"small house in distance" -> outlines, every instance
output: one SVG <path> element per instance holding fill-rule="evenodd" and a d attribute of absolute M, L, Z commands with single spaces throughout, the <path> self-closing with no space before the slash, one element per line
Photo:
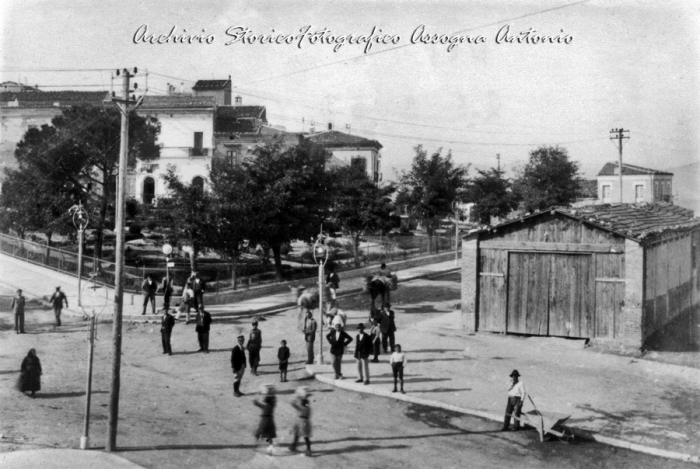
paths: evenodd
<path fill-rule="evenodd" d="M 622 201 L 620 201 L 620 176 L 618 163 L 607 163 L 597 175 L 598 195 L 598 203 L 641 203 L 672 202 L 672 184 L 673 174 L 668 172 L 645 168 L 625 163 L 622 164 Z"/>
<path fill-rule="evenodd" d="M 630 347 L 663 350 L 696 350 L 700 344 L 700 278 L 697 273 L 700 262 L 700 220 L 690 210 L 664 203 L 645 204 L 596 205 L 579 208 L 554 208 L 473 232 L 463 238 L 462 315 L 467 332 L 488 332 L 581 338 L 615 342 Z"/>

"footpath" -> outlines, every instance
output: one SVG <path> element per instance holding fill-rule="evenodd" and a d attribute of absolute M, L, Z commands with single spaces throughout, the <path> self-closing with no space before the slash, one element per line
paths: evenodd
<path fill-rule="evenodd" d="M 345 379 L 335 380 L 330 365 L 307 365 L 307 371 L 320 381 L 346 389 L 472 415 L 494 421 L 494 429 L 501 427 L 506 400 L 508 377 L 513 369 L 519 370 L 528 393 L 539 410 L 562 413 L 571 416 L 566 424 L 577 436 L 628 449 L 700 464 L 700 369 L 684 367 L 601 353 L 583 347 L 583 341 L 554 338 L 508 336 L 496 334 L 467 335 L 461 328 L 460 311 L 454 311 L 408 327 L 401 327 L 402 304 L 393 304 L 397 319 L 397 340 L 407 353 L 408 363 L 405 372 L 405 394 L 391 392 L 393 384 L 388 354 L 380 355 L 380 363 L 370 363 L 371 385 L 355 383 L 354 343 L 347 352 L 343 364 Z M 29 298 L 49 295 L 58 284 L 67 293 L 71 306 L 69 314 L 82 316 L 82 311 L 76 307 L 77 284 L 75 279 L 0 255 L 0 286 L 6 288 L 22 288 Z M 232 304 L 206 307 L 218 317 L 274 314 L 296 305 L 290 292 Z M 406 269 L 397 273 L 401 284 L 412 279 L 437 276 L 458 270 L 453 261 Z M 360 291 L 365 283 L 363 278 L 345 278 L 341 277 L 339 296 Z M 348 331 L 354 338 L 356 324 L 366 321 L 367 311 L 345 311 L 348 315 Z M 140 315 L 141 305 L 125 305 L 125 314 Z M 67 458 L 77 458 L 74 450 L 64 450 Z M 533 407 L 528 399 L 523 410 L 530 411 Z M 112 304 L 105 309 L 105 316 L 111 316 Z M 5 461 L 6 455 L 0 455 L 0 467 Z M 92 457 L 92 451 L 82 451 L 88 457 Z M 37 453 L 42 450 L 16 453 Z"/>

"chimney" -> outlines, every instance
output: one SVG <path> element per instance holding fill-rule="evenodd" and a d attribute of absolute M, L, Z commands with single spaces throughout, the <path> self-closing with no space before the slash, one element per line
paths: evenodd
<path fill-rule="evenodd" d="M 242 97 L 240 96 L 236 96 L 235 98 L 235 102 L 234 106 L 237 107 L 243 106 L 242 105 Z"/>
<path fill-rule="evenodd" d="M 184 94 L 184 82 L 181 82 L 180 93 L 180 94 Z"/>
<path fill-rule="evenodd" d="M 333 125 L 332 123 L 328 123 L 328 130 L 331 131 L 333 130 Z"/>

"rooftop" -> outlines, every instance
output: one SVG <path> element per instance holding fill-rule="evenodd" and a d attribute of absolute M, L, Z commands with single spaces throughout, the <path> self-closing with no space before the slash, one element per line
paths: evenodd
<path fill-rule="evenodd" d="M 700 218 L 694 218 L 692 211 L 670 203 L 659 203 L 653 204 L 642 203 L 638 204 L 607 204 L 595 205 L 573 208 L 552 208 L 551 210 L 538 212 L 483 229 L 478 232 L 483 232 L 549 213 L 559 213 L 625 237 L 639 241 L 649 239 L 667 232 L 682 231 L 700 226 Z"/>
<path fill-rule="evenodd" d="M 622 176 L 631 175 L 674 175 L 672 173 L 661 171 L 623 163 L 622 166 Z M 598 174 L 598 176 L 609 176 L 618 175 L 617 171 L 618 163 L 608 162 L 601 170 Z"/>
<path fill-rule="evenodd" d="M 263 106 L 219 106 L 216 111 L 215 128 L 215 133 L 258 133 L 260 125 L 267 123 L 266 114 L 266 108 Z"/>
<path fill-rule="evenodd" d="M 145 96 L 142 104 L 140 108 L 145 110 L 154 109 L 215 109 L 215 98 L 210 96 L 173 95 L 167 95 L 165 96 Z"/>
<path fill-rule="evenodd" d="M 198 80 L 192 89 L 196 91 L 217 90 L 230 89 L 231 85 L 230 79 L 228 80 Z"/>
<path fill-rule="evenodd" d="M 378 141 L 365 138 L 344 133 L 337 131 L 331 130 L 325 132 L 317 133 L 309 135 L 308 138 L 314 142 L 322 145 L 326 147 L 371 147 L 378 150 L 382 148 L 382 146 Z"/>
<path fill-rule="evenodd" d="M 109 93 L 106 91 L 38 91 L 6 92 L 0 92 L 0 103 L 16 102 L 16 107 L 26 108 L 70 107 L 68 106 L 83 104 L 100 104 L 109 97 Z"/>

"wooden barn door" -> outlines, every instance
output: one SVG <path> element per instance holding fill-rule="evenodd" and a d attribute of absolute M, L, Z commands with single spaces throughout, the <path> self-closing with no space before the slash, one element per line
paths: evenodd
<path fill-rule="evenodd" d="M 592 337 L 594 324 L 592 317 L 594 296 L 595 289 L 591 255 L 515 252 L 511 252 L 509 260 L 507 332 L 514 333 L 578 337 Z"/>
<path fill-rule="evenodd" d="M 548 335 L 548 310 L 549 284 L 551 264 L 551 255 L 535 253 L 511 253 L 509 260 L 507 332 L 538 335 Z"/>
<path fill-rule="evenodd" d="M 594 322 L 592 318 L 595 286 L 591 255 L 557 255 L 552 255 L 552 273 L 550 285 L 549 306 L 549 335 L 554 336 L 577 337 L 593 337 L 593 330 Z"/>
<path fill-rule="evenodd" d="M 479 331 L 505 332 L 506 318 L 506 302 L 505 279 L 507 268 L 508 253 L 504 250 L 481 249 L 481 269 L 479 281 Z"/>

